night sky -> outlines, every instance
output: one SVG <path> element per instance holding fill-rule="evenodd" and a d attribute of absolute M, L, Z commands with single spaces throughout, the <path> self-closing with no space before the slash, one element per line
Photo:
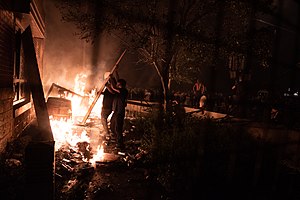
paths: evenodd
<path fill-rule="evenodd" d="M 45 1 L 46 21 L 46 42 L 43 73 L 44 87 L 47 88 L 54 82 L 66 88 L 73 89 L 75 75 L 81 72 L 85 72 L 88 76 L 89 89 L 100 86 L 103 79 L 103 74 L 111 69 L 116 61 L 124 50 L 124 44 L 116 37 L 105 35 L 102 36 L 100 41 L 93 45 L 84 41 L 79 39 L 75 34 L 76 30 L 72 24 L 68 23 L 62 23 L 59 12 L 50 1 Z M 283 1 L 282 8 L 283 21 L 266 17 L 262 18 L 263 22 L 256 22 L 258 24 L 276 29 L 276 33 L 278 37 L 276 48 L 273 53 L 277 56 L 273 60 L 276 64 L 276 75 L 274 84 L 280 86 L 282 90 L 290 87 L 299 88 L 299 82 L 297 78 L 300 69 L 295 67 L 295 63 L 299 62 L 299 46 L 296 41 L 297 37 L 297 23 L 298 4 L 292 0 Z M 129 52 L 121 59 L 119 72 L 121 77 L 126 79 L 129 87 L 151 88 L 160 86 L 159 78 L 153 66 L 146 66 L 142 63 L 137 64 L 137 56 Z M 253 77 L 253 84 L 256 87 L 262 87 L 269 84 L 265 78 L 269 71 L 261 70 Z M 228 87 L 223 84 L 222 77 L 218 76 L 215 80 L 217 81 L 217 85 L 222 86 L 221 90 L 228 92 Z M 223 76 L 226 71 L 219 73 Z"/>

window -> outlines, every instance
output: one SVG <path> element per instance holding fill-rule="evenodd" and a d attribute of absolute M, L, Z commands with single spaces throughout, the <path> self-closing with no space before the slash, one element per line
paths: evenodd
<path fill-rule="evenodd" d="M 24 104 L 25 103 L 29 102 L 29 96 L 28 87 L 26 83 L 25 73 L 24 58 L 24 54 L 22 46 L 21 37 L 21 32 L 19 29 L 16 33 L 15 48 L 15 53 L 14 68 L 14 72 L 13 87 L 15 96 L 14 97 L 14 105 L 20 104 L 20 106 Z"/>

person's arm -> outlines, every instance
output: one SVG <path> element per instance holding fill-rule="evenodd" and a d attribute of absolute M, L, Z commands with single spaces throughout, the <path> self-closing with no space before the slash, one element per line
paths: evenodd
<path fill-rule="evenodd" d="M 206 88 L 204 84 L 201 84 L 201 92 L 202 94 L 206 93 Z"/>
<path fill-rule="evenodd" d="M 120 93 L 120 91 L 116 86 L 112 84 L 111 87 L 112 91 L 115 93 Z"/>
<path fill-rule="evenodd" d="M 108 84 L 106 87 L 106 88 L 110 93 L 115 94 L 116 92 L 112 89 L 112 85 L 114 84 Z"/>
<path fill-rule="evenodd" d="M 116 84 L 112 74 L 109 74 L 108 78 L 107 76 L 108 79 L 106 83 L 105 82 L 105 87 L 110 93 L 114 93 L 112 89 L 111 90 L 112 85 L 115 85 Z"/>
<path fill-rule="evenodd" d="M 196 83 L 194 84 L 192 89 L 195 94 L 196 91 Z"/>

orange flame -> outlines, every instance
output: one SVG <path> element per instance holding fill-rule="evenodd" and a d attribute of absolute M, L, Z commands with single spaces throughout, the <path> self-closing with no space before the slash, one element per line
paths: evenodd
<path fill-rule="evenodd" d="M 82 95 L 84 98 L 74 95 L 67 95 L 65 98 L 70 100 L 72 104 L 72 119 L 56 119 L 52 116 L 50 116 L 50 122 L 55 142 L 55 151 L 59 150 L 62 146 L 68 146 L 71 148 L 76 148 L 78 142 L 86 142 L 90 144 L 91 140 L 90 136 L 85 128 L 79 128 L 76 124 L 82 120 L 95 97 L 97 93 L 97 89 L 93 89 L 90 93 L 85 93 L 85 87 L 86 75 L 82 73 L 75 76 L 75 82 L 74 91 L 78 94 Z M 102 146 L 98 145 L 93 154 L 93 158 L 89 160 L 83 160 L 86 162 L 91 162 L 95 166 L 96 160 L 102 160 L 104 155 L 104 150 Z M 100 119 L 100 114 L 102 107 L 102 98 L 102 94 L 93 109 L 89 117 L 92 118 L 96 118 Z M 100 134 L 97 134 L 98 138 L 103 129 L 99 129 L 101 126 L 97 126 Z"/>

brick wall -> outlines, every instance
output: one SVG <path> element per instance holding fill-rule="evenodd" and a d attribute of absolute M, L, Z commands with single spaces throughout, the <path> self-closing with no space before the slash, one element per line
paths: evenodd
<path fill-rule="evenodd" d="M 12 87 L 13 79 L 14 50 L 14 22 L 13 13 L 9 11 L 8 11 L 1 8 L 5 6 L 4 2 L 0 2 L 0 88 L 7 88 Z"/>
<path fill-rule="evenodd" d="M 13 102 L 13 98 L 14 96 L 12 90 L 10 89 L 1 88 L 0 91 L 0 152 L 3 152 L 7 142 L 8 141 L 12 138 L 13 130 L 14 119 L 13 118 L 13 105 L 12 107 Z"/>
<path fill-rule="evenodd" d="M 22 20 L 17 25 L 16 21 L 16 17 L 12 11 L 11 1 L 5 0 L 0 2 L 0 154 L 4 153 L 7 142 L 11 141 L 21 135 L 23 130 L 32 122 L 35 117 L 35 114 L 32 99 L 29 91 L 26 91 L 26 97 L 25 101 L 14 101 L 17 93 L 14 86 L 19 77 L 16 77 L 16 70 L 14 70 L 16 63 L 16 56 L 17 42 L 16 29 L 24 30 L 27 27 L 22 27 Z M 41 64 L 43 53 L 43 38 L 39 38 L 35 45 L 39 53 L 38 56 L 38 63 Z M 23 55 L 21 53 L 19 62 L 22 66 Z"/>
<path fill-rule="evenodd" d="M 14 123 L 13 114 L 13 100 L 14 96 L 12 84 L 13 84 L 13 55 L 14 36 L 13 38 L 14 32 L 14 26 L 13 13 L 7 10 L 1 9 L 9 6 L 5 0 L 0 3 L 0 61 L 1 59 L 0 66 L 0 152 L 3 152 L 4 149 L 8 140 L 12 139 L 13 127 L 13 121 Z"/>

